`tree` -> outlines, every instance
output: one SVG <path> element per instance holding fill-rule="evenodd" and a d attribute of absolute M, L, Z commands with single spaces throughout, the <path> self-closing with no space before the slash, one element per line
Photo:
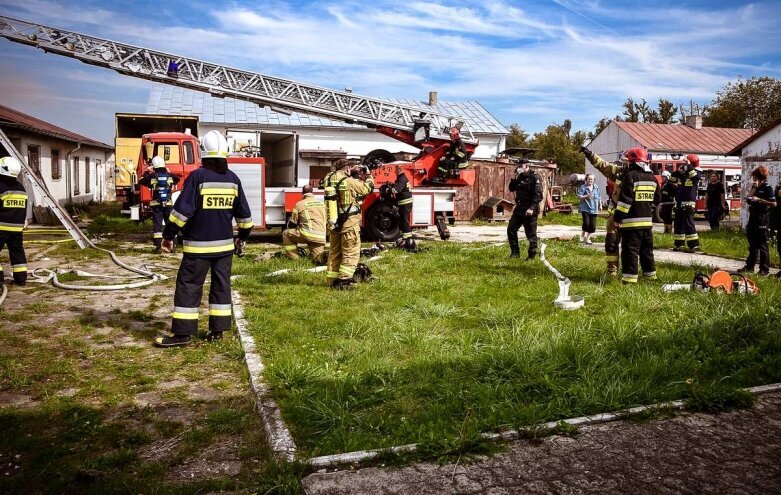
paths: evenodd
<path fill-rule="evenodd" d="M 739 78 L 737 82 L 730 82 L 718 92 L 716 97 L 703 114 L 703 124 L 712 127 L 759 128 L 768 125 L 776 119 L 781 118 L 781 80 L 770 77 L 753 77 L 745 81 Z"/>
<path fill-rule="evenodd" d="M 586 139 L 586 131 L 578 131 L 569 137 L 567 128 L 571 130 L 571 122 L 565 121 L 562 125 L 553 124 L 548 126 L 544 132 L 534 134 L 528 145 L 536 149 L 535 158 L 540 159 L 547 159 L 557 164 L 561 173 L 583 172 L 584 168 L 583 156 L 578 149 Z"/>
<path fill-rule="evenodd" d="M 506 148 L 521 147 L 529 147 L 528 138 L 529 138 L 529 134 L 523 130 L 523 128 L 519 125 L 514 123 L 509 126 L 510 132 L 506 140 Z"/>
<path fill-rule="evenodd" d="M 623 110 L 624 121 L 629 122 L 639 122 L 640 112 L 637 105 L 631 97 L 626 100 L 622 106 Z"/>
<path fill-rule="evenodd" d="M 609 125 L 612 120 L 606 117 L 602 117 L 594 126 L 594 131 L 589 131 L 588 136 L 588 140 L 592 140 L 598 135 Z M 620 117 L 616 115 L 615 120 L 620 121 Z"/>
<path fill-rule="evenodd" d="M 664 99 L 660 98 L 658 102 L 658 106 L 657 123 L 667 124 L 671 124 L 675 122 L 676 111 L 676 107 L 671 101 Z"/>

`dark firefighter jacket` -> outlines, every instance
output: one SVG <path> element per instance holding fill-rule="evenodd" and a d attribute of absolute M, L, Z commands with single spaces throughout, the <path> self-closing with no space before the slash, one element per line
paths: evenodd
<path fill-rule="evenodd" d="M 516 209 L 521 209 L 521 211 L 532 209 L 535 215 L 539 212 L 539 204 L 542 200 L 543 194 L 542 182 L 539 176 L 530 170 L 526 173 L 521 173 L 515 178 L 510 180 L 509 189 L 511 192 L 515 192 L 516 200 Z"/>
<path fill-rule="evenodd" d="M 672 174 L 670 181 L 677 186 L 675 196 L 676 201 L 680 204 L 688 203 L 693 204 L 697 199 L 701 173 L 699 168 L 688 166 L 683 168 L 679 168 L 676 172 Z"/>
<path fill-rule="evenodd" d="M 466 146 L 460 138 L 455 141 L 451 141 L 448 151 L 446 156 L 454 161 L 458 165 L 466 164 L 468 161 L 468 155 Z"/>
<path fill-rule="evenodd" d="M 614 221 L 621 224 L 621 229 L 639 229 L 652 228 L 654 205 L 659 203 L 660 193 L 657 181 L 652 172 L 644 170 L 636 165 L 631 165 L 629 171 L 623 178 L 614 215 Z"/>
<path fill-rule="evenodd" d="M 20 182 L 14 178 L 6 176 L 0 176 L 0 232 L 22 232 L 25 224 L 27 207 L 28 196 L 24 188 Z"/>
<path fill-rule="evenodd" d="M 404 172 L 398 175 L 391 192 L 394 194 L 399 206 L 412 204 L 413 199 L 408 178 Z"/>
<path fill-rule="evenodd" d="M 154 172 L 146 174 L 138 181 L 138 185 L 150 188 L 152 192 L 152 199 L 149 205 L 154 206 L 162 205 L 169 206 L 174 203 L 171 198 L 171 190 L 173 186 L 179 183 L 179 177 L 174 176 L 167 172 Z"/>
<path fill-rule="evenodd" d="M 164 239 L 173 239 L 181 228 L 184 240 L 182 250 L 185 256 L 200 257 L 217 257 L 232 253 L 234 248 L 232 220 L 236 219 L 239 240 L 247 240 L 253 225 L 250 209 L 239 178 L 231 170 L 221 173 L 201 167 L 189 175 L 167 221 L 163 234 Z"/>

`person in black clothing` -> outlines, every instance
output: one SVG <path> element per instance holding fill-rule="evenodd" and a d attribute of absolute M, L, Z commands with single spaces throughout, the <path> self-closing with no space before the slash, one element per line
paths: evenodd
<path fill-rule="evenodd" d="M 162 237 L 164 221 L 170 214 L 173 203 L 172 196 L 172 190 L 173 186 L 179 183 L 179 177 L 171 175 L 167 170 L 165 162 L 161 156 L 156 156 L 152 159 L 152 163 L 143 176 L 138 182 L 138 185 L 150 188 L 152 192 L 152 198 L 149 204 L 153 220 L 153 243 L 155 252 L 161 252 Z"/>
<path fill-rule="evenodd" d="M 670 181 L 671 173 L 666 170 L 662 172 L 663 183 L 661 189 L 661 202 L 659 208 L 659 216 L 664 225 L 664 233 L 672 233 L 673 229 L 673 209 L 675 201 L 675 196 L 676 186 L 674 182 Z"/>
<path fill-rule="evenodd" d="M 749 218 L 746 233 L 749 244 L 749 251 L 745 266 L 737 271 L 741 273 L 753 273 L 755 263 L 759 257 L 759 274 L 765 276 L 769 275 L 769 261 L 768 238 L 769 216 L 770 209 L 777 206 L 774 193 L 771 187 L 767 184 L 768 170 L 765 166 L 760 166 L 752 171 L 753 187 L 746 199 L 749 209 Z"/>
<path fill-rule="evenodd" d="M 510 257 L 515 258 L 520 257 L 520 250 L 518 240 L 518 230 L 523 225 L 525 235 L 529 242 L 527 260 L 533 259 L 537 253 L 537 219 L 539 212 L 539 205 L 542 200 L 543 194 L 542 182 L 539 176 L 531 170 L 528 161 L 522 161 L 520 165 L 516 170 L 516 177 L 510 180 L 509 190 L 516 193 L 516 205 L 508 224 L 507 235 L 511 250 Z"/>
<path fill-rule="evenodd" d="M 708 185 L 705 200 L 708 220 L 711 230 L 717 230 L 720 225 L 720 221 L 726 209 L 725 192 L 723 183 L 719 179 L 719 175 L 713 172 L 710 176 L 710 182 Z"/>
<path fill-rule="evenodd" d="M 771 210 L 771 226 L 775 231 L 775 236 L 776 246 L 779 258 L 779 265 L 781 268 L 781 181 L 775 189 L 775 195 L 776 207 Z M 776 276 L 777 278 L 781 278 L 781 271 L 780 269 Z"/>
<path fill-rule="evenodd" d="M 26 259 L 23 242 L 23 231 L 25 227 L 28 197 L 24 186 L 16 179 L 22 168 L 21 163 L 14 157 L 0 158 L 0 252 L 6 245 L 9 255 L 13 279 L 16 285 L 25 285 L 27 278 L 27 272 Z M 0 286 L 4 285 L 4 273 L 0 265 Z"/>
<path fill-rule="evenodd" d="M 459 170 L 467 167 L 469 158 L 466 146 L 460 136 L 460 132 L 458 128 L 454 127 L 449 130 L 451 141 L 447 154 L 441 158 L 438 167 L 438 175 L 433 182 L 443 182 L 450 177 L 458 178 Z"/>
<path fill-rule="evenodd" d="M 401 234 L 400 243 L 406 250 L 411 251 L 416 250 L 416 244 L 413 238 L 410 222 L 410 218 L 413 202 L 413 198 L 410 187 L 409 181 L 402 167 L 398 166 L 395 171 L 397 176 L 395 181 L 389 188 L 388 192 L 391 198 L 396 204 L 398 209 Z"/>

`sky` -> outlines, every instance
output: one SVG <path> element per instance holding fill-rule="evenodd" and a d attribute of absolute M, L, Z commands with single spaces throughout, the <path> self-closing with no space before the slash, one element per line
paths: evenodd
<path fill-rule="evenodd" d="M 574 129 L 590 130 L 600 118 L 616 116 L 626 98 L 647 99 L 653 107 L 660 97 L 678 103 L 709 103 L 726 83 L 741 77 L 766 76 L 781 78 L 781 0 L 751 2 L 699 0 L 629 1 L 568 0 L 374 1 L 262 1 L 104 1 L 0 0 L 0 14 L 269 75 L 337 89 L 348 87 L 360 95 L 427 100 L 428 91 L 437 91 L 441 100 L 477 100 L 504 124 L 517 123 L 528 132 L 542 131 L 547 126 L 571 118 Z M 144 112 L 151 90 L 159 84 L 124 76 L 0 38 L 0 103 L 104 142 L 113 143 L 115 112 Z"/>

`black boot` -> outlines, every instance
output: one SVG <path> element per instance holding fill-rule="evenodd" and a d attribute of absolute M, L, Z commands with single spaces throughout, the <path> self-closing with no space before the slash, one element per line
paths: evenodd
<path fill-rule="evenodd" d="M 211 342 L 218 341 L 222 340 L 223 336 L 223 332 L 221 331 L 209 331 L 205 337 L 206 341 Z"/>
<path fill-rule="evenodd" d="M 191 342 L 192 338 L 188 335 L 180 335 L 172 334 L 168 336 L 155 339 L 154 346 L 166 348 L 171 347 L 181 347 L 188 346 Z"/>
<path fill-rule="evenodd" d="M 414 252 L 417 250 L 417 246 L 415 240 L 411 238 L 409 238 L 405 240 L 404 249 L 407 251 Z"/>
<path fill-rule="evenodd" d="M 536 251 L 529 251 L 527 256 L 526 261 L 528 261 L 533 260 L 536 256 L 537 255 Z"/>

